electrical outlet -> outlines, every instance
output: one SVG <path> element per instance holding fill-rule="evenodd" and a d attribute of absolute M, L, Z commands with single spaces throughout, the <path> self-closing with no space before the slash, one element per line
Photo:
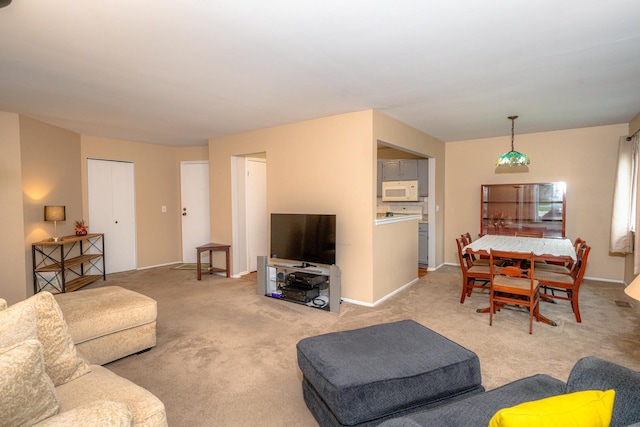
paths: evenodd
<path fill-rule="evenodd" d="M 161 208 L 162 212 L 162 213 L 166 213 L 167 211 L 167 207 L 163 205 Z"/>

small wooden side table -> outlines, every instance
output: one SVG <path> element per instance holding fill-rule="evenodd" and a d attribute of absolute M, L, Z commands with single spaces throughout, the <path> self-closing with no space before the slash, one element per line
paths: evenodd
<path fill-rule="evenodd" d="M 209 243 L 207 244 L 196 247 L 197 255 L 197 280 L 201 280 L 201 256 L 202 252 L 208 251 L 209 255 L 209 263 L 208 270 L 209 274 L 213 274 L 213 272 L 226 272 L 226 277 L 230 277 L 230 257 L 229 253 L 230 249 L 230 245 L 228 245 L 217 243 Z M 212 255 L 214 251 L 224 251 L 226 255 L 226 269 L 217 268 L 213 267 L 212 262 Z"/>

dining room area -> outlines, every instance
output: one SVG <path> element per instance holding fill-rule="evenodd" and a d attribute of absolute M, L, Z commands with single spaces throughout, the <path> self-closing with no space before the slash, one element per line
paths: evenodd
<path fill-rule="evenodd" d="M 489 292 L 489 305 L 477 312 L 489 313 L 489 324 L 493 326 L 494 320 L 504 306 L 515 307 L 528 314 L 529 333 L 533 333 L 533 320 L 554 327 L 558 323 L 544 315 L 544 303 L 565 304 L 567 309 L 572 311 L 576 322 L 580 324 L 579 290 L 584 277 L 591 248 L 582 238 L 577 237 L 572 240 L 565 235 L 566 185 L 562 182 L 555 183 L 481 185 L 480 230 L 478 237 L 474 239 L 468 230 L 455 238 L 462 279 L 460 304 L 477 292 Z"/>

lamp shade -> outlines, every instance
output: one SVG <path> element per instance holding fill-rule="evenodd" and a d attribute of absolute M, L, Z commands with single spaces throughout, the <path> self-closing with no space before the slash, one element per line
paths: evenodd
<path fill-rule="evenodd" d="M 624 289 L 625 293 L 632 298 L 637 299 L 635 300 L 640 300 L 640 275 L 639 275 Z"/>
<path fill-rule="evenodd" d="M 66 206 L 44 206 L 44 221 L 66 221 Z"/>
<path fill-rule="evenodd" d="M 499 157 L 496 161 L 496 166 L 524 166 L 530 164 L 530 159 L 526 154 L 515 151 L 510 151 L 505 153 Z"/>

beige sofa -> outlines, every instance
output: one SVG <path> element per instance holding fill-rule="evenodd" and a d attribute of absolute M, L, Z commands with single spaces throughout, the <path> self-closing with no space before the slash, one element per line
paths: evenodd
<path fill-rule="evenodd" d="M 102 287 L 54 295 L 68 326 L 70 334 L 80 355 L 94 364 L 103 365 L 123 357 L 149 349 L 156 345 L 157 302 L 149 297 L 117 286 Z"/>
<path fill-rule="evenodd" d="M 5 300 L 0 299 L 0 397 L 0 425 L 68 426 L 72 425 L 93 426 L 167 426 L 164 404 L 151 393 L 143 388 L 99 365 L 91 364 L 78 353 L 62 311 L 55 297 L 47 292 L 41 292 L 8 308 Z M 117 346 L 126 333 L 109 338 L 110 332 L 93 339 L 105 339 L 109 346 Z M 107 358 L 120 358 L 122 352 L 112 350 Z M 88 297 L 80 291 L 76 293 L 83 298 Z M 155 322 L 153 336 L 155 341 Z"/>

